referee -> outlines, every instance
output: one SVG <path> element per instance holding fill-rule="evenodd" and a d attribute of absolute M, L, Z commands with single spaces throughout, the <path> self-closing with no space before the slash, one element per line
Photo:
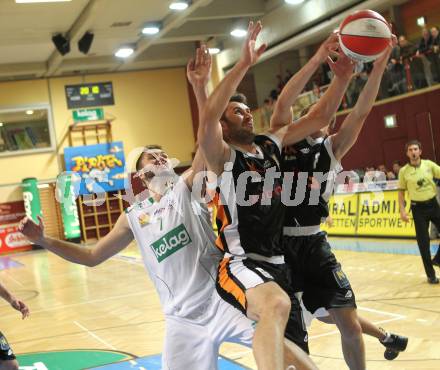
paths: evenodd
<path fill-rule="evenodd" d="M 428 279 L 428 283 L 433 284 L 438 284 L 439 280 L 436 275 L 432 264 L 439 265 L 440 259 L 440 251 L 438 250 L 435 258 L 431 261 L 429 230 L 429 221 L 433 222 L 439 230 L 440 228 L 440 208 L 436 198 L 436 185 L 434 179 L 440 179 L 440 166 L 429 160 L 425 160 L 421 159 L 422 148 L 420 142 L 416 140 L 411 140 L 406 145 L 406 153 L 409 159 L 409 163 L 404 166 L 399 172 L 399 199 L 401 220 L 408 222 L 409 220 L 408 215 L 405 209 L 404 194 L 407 189 L 411 203 L 411 208 L 414 220 L 417 241 L 420 252 Z"/>

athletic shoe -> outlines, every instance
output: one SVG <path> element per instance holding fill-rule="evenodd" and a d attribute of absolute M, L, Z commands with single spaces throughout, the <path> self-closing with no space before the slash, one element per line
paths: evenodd
<path fill-rule="evenodd" d="M 439 279 L 436 277 L 429 277 L 427 280 L 429 284 L 439 284 Z"/>
<path fill-rule="evenodd" d="M 386 347 L 384 354 L 385 359 L 390 360 L 394 360 L 399 354 L 401 352 L 406 350 L 408 342 L 408 338 L 406 337 L 395 334 L 390 333 L 389 336 L 388 340 L 386 342 L 380 341 L 382 345 Z"/>

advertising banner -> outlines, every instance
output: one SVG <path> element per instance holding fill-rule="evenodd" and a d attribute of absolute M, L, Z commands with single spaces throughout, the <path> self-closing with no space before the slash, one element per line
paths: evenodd
<path fill-rule="evenodd" d="M 345 194 L 347 195 L 337 194 L 332 196 L 329 202 L 329 212 L 333 222 L 333 226 L 329 227 L 325 224 L 322 225 L 322 229 L 326 231 L 331 235 L 333 234 L 340 235 L 354 235 L 356 231 L 357 220 L 358 194 Z"/>
<path fill-rule="evenodd" d="M 23 201 L 17 201 L 0 204 L 0 254 L 13 252 L 14 251 L 19 251 L 30 250 L 32 247 L 28 241 L 18 230 L 18 224 L 21 219 L 26 216 L 25 209 Z"/>
<path fill-rule="evenodd" d="M 406 223 L 400 219 L 400 215 L 398 197 L 398 191 L 385 191 L 380 194 L 384 195 L 380 198 L 367 197 L 366 194 L 360 194 L 359 205 L 357 235 L 373 236 L 380 235 L 386 236 L 411 237 L 415 237 L 414 221 L 410 212 L 408 198 L 407 201 L 408 208 L 407 210 L 410 217 L 410 222 Z"/>
<path fill-rule="evenodd" d="M 76 239 L 81 237 L 81 232 L 79 219 L 77 207 L 75 199 L 75 194 L 74 187 L 72 183 L 72 175 L 64 173 L 57 177 L 57 185 L 56 187 L 58 194 L 56 194 L 57 199 L 60 203 L 61 212 L 63 223 L 64 235 L 67 240 Z"/>
<path fill-rule="evenodd" d="M 400 218 L 399 204 L 398 199 L 398 191 L 393 190 L 389 191 L 344 194 L 336 194 L 331 197 L 329 203 L 329 211 L 334 224 L 330 227 L 324 223 L 321 228 L 331 235 L 370 236 L 397 237 L 415 237 L 415 232 L 414 223 L 411 212 L 409 199 L 406 197 L 406 209 L 411 220 L 407 223 L 403 222 Z"/>
<path fill-rule="evenodd" d="M 41 204 L 39 192 L 37 184 L 37 178 L 26 178 L 22 180 L 23 195 L 25 211 L 27 216 L 36 222 L 38 222 L 37 216 L 42 214 L 41 211 Z"/>
<path fill-rule="evenodd" d="M 79 190 L 80 195 L 106 192 L 124 189 L 124 179 L 126 175 L 124 172 L 125 166 L 125 160 L 122 141 L 116 142 L 84 146 L 68 147 L 64 149 L 65 165 L 67 171 L 75 172 L 81 179 Z M 78 188 L 75 183 L 74 187 Z"/>

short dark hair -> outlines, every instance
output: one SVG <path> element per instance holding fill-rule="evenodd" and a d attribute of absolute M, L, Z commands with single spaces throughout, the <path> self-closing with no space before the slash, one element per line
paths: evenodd
<path fill-rule="evenodd" d="M 405 150 L 407 151 L 409 147 L 409 146 L 413 145 L 417 145 L 421 151 L 422 147 L 421 142 L 417 140 L 411 140 L 407 142 L 405 146 Z"/>
<path fill-rule="evenodd" d="M 138 158 L 136 162 L 136 171 L 138 171 L 141 169 L 142 169 L 141 163 L 143 156 L 144 152 L 148 150 L 157 149 L 162 150 L 162 148 L 160 145 L 152 144 L 153 145 L 149 145 L 145 146 L 142 152 Z"/>
<path fill-rule="evenodd" d="M 236 92 L 230 97 L 229 102 L 234 102 L 241 103 L 247 105 L 247 99 L 245 95 L 241 93 Z M 223 121 L 227 120 L 226 119 L 225 113 L 226 115 L 226 110 L 225 110 L 222 115 L 220 120 Z"/>
<path fill-rule="evenodd" d="M 229 100 L 229 102 L 235 102 L 242 103 L 247 105 L 247 99 L 245 95 L 237 92 L 233 94 Z"/>
<path fill-rule="evenodd" d="M 393 160 L 393 165 L 395 164 L 399 164 L 397 165 L 401 166 L 401 162 L 399 160 L 395 160 L 394 162 Z"/>

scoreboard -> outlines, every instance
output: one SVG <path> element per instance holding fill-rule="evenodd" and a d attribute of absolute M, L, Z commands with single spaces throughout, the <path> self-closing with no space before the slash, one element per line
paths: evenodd
<path fill-rule="evenodd" d="M 112 82 L 101 82 L 99 83 L 93 83 L 73 85 L 66 85 L 65 88 L 68 109 L 71 109 L 100 106 L 109 105 L 114 105 L 114 99 Z"/>

